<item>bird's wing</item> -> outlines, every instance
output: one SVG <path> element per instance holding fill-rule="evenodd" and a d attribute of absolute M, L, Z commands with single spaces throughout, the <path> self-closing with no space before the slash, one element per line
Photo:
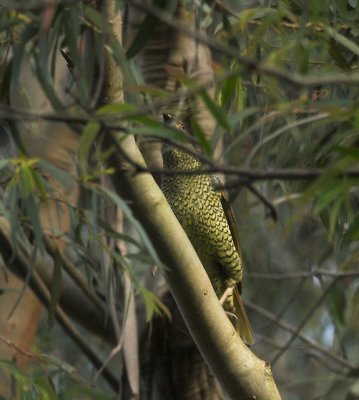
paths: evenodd
<path fill-rule="evenodd" d="M 236 316 L 238 320 L 240 335 L 243 341 L 248 345 L 254 344 L 254 338 L 252 328 L 250 323 L 242 301 L 240 293 L 241 291 L 241 285 L 240 283 L 235 286 L 234 292 L 234 303 L 236 311 Z M 233 210 L 224 192 L 225 191 L 221 191 L 221 203 L 228 223 L 234 244 L 237 251 L 240 256 L 240 246 L 238 233 L 236 227 L 236 223 Z M 216 177 L 212 177 L 212 184 L 215 189 L 219 187 L 220 183 L 219 179 Z"/>
<path fill-rule="evenodd" d="M 239 239 L 236 227 L 236 223 L 234 215 L 233 210 L 224 191 L 222 190 L 220 191 L 221 197 L 221 204 L 225 214 L 230 230 L 235 247 L 239 255 L 240 255 L 240 246 Z M 221 183 L 218 177 L 213 175 L 211 177 L 212 188 L 218 192 L 221 185 Z"/>

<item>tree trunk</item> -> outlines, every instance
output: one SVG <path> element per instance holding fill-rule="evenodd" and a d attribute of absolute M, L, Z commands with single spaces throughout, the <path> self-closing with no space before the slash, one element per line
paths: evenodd
<path fill-rule="evenodd" d="M 25 283 L 7 271 L 0 271 L 0 336 L 8 340 L 20 349 L 25 352 L 29 351 L 36 335 L 39 320 L 42 314 L 42 305 L 30 289 L 26 289 L 22 295 Z M 14 347 L 0 340 L 0 359 L 15 360 L 20 367 L 25 368 L 28 358 L 17 351 Z M 11 381 L 10 376 L 1 371 L 0 374 L 0 394 L 6 399 L 10 399 Z"/>
<path fill-rule="evenodd" d="M 142 333 L 141 344 L 142 382 L 147 382 L 142 390 L 142 395 L 145 400 L 170 399 L 194 399 L 211 400 L 224 398 L 218 385 L 190 335 L 186 326 L 171 295 L 167 292 L 162 299 L 169 308 L 174 319 L 170 322 L 165 316 L 155 318 L 151 332 Z M 178 94 L 178 90 L 184 90 L 182 97 L 163 108 L 163 112 L 173 112 L 189 118 L 194 117 L 201 126 L 207 137 L 211 137 L 215 124 L 214 119 L 202 102 L 196 101 L 194 108 L 189 113 L 188 106 L 190 99 L 177 79 L 178 75 L 184 74 L 196 80 L 197 84 L 207 85 L 206 89 L 209 96 L 213 97 L 214 93 L 212 81 L 214 76 L 210 51 L 207 46 L 197 43 L 194 39 L 180 31 L 160 21 L 156 21 L 155 33 L 147 42 L 139 55 L 139 61 L 146 83 Z M 138 33 L 138 29 L 146 15 L 146 10 L 152 6 L 152 1 L 141 1 L 142 8 L 135 7 L 138 2 L 129 3 L 127 17 L 125 21 L 125 43 L 128 49 Z M 160 149 L 161 143 L 150 141 L 140 138 L 139 145 L 148 166 L 158 168 L 162 168 L 162 158 Z M 172 17 L 177 20 L 190 30 L 195 30 L 194 20 L 186 16 L 182 5 L 178 5 Z M 158 183 L 161 177 L 154 176 Z M 220 145 L 217 149 L 218 155 L 221 150 Z"/>

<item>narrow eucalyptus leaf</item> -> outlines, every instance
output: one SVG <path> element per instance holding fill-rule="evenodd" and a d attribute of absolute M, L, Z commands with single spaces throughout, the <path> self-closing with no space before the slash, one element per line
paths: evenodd
<path fill-rule="evenodd" d="M 343 237 L 343 243 L 345 244 L 349 244 L 350 242 L 359 240 L 359 215 L 357 216 L 356 216 L 349 226 Z"/>
<path fill-rule="evenodd" d="M 42 159 L 37 163 L 41 171 L 42 170 L 47 174 L 54 178 L 58 181 L 65 187 L 69 185 L 69 182 L 71 178 L 69 173 L 57 167 L 52 163 L 46 160 Z"/>
<path fill-rule="evenodd" d="M 336 30 L 329 26 L 324 26 L 324 29 L 328 34 L 331 37 L 337 42 L 339 43 L 346 48 L 351 52 L 356 55 L 359 56 L 359 46 L 349 39 L 343 35 L 336 31 Z"/>
<path fill-rule="evenodd" d="M 60 295 L 61 291 L 61 280 L 62 272 L 61 259 L 60 254 L 56 250 L 53 260 L 53 272 L 51 288 L 51 298 L 49 306 L 48 315 L 48 321 L 49 327 L 53 327 L 55 320 L 56 308 L 59 302 Z"/>
<path fill-rule="evenodd" d="M 7 30 L 21 23 L 24 23 L 17 16 L 13 15 L 10 16 L 8 12 L 6 16 L 7 17 L 3 16 L 0 20 L 0 32 Z"/>
<path fill-rule="evenodd" d="M 136 107 L 132 104 L 126 103 L 110 103 L 112 104 L 107 104 L 101 107 L 97 110 L 96 115 L 102 116 L 105 115 L 118 114 L 116 115 L 123 113 L 127 113 L 135 111 Z"/>
<path fill-rule="evenodd" d="M 27 217 L 29 218 L 34 236 L 35 242 L 36 247 L 40 249 L 44 248 L 43 247 L 43 239 L 42 241 L 43 235 L 42 228 L 40 222 L 39 216 L 39 212 L 34 196 L 30 196 L 23 200 L 23 203 L 26 210 Z"/>
<path fill-rule="evenodd" d="M 320 192 L 314 206 L 313 211 L 316 214 L 318 214 L 331 204 L 330 203 L 338 198 L 342 198 L 348 191 L 351 185 L 347 181 L 339 182 L 333 180 L 326 185 L 320 188 Z"/>
<path fill-rule="evenodd" d="M 124 200 L 122 200 L 115 192 L 111 191 L 104 187 L 100 189 L 123 211 L 125 215 L 128 219 L 130 223 L 132 223 L 135 228 L 138 232 L 146 248 L 153 259 L 156 265 L 161 266 L 162 264 L 152 243 L 149 237 L 139 221 L 135 218 L 131 210 Z"/>
<path fill-rule="evenodd" d="M 128 59 L 135 57 L 142 49 L 146 44 L 152 36 L 158 22 L 157 18 L 150 14 L 147 14 L 137 34 L 132 43 L 128 49 L 126 53 Z"/>
<path fill-rule="evenodd" d="M 98 133 L 100 129 L 100 124 L 95 121 L 90 121 L 85 127 L 82 134 L 80 139 L 79 152 L 79 160 L 81 165 L 85 170 L 87 169 L 88 159 L 91 147 L 95 140 Z"/>
<path fill-rule="evenodd" d="M 94 7 L 86 6 L 84 9 L 84 14 L 88 20 L 92 23 L 97 27 L 102 29 L 105 22 L 104 16 L 98 11 L 93 8 Z"/>
<path fill-rule="evenodd" d="M 206 154 L 211 155 L 212 155 L 213 151 L 212 147 L 205 134 L 200 125 L 194 120 L 192 120 L 191 123 L 191 130 L 195 137 L 196 137 L 199 144 Z"/>
<path fill-rule="evenodd" d="M 218 124 L 227 131 L 230 131 L 231 129 L 226 117 L 222 110 L 210 97 L 207 93 L 203 91 L 199 94 L 206 106 L 209 111 L 213 116 Z"/>
<path fill-rule="evenodd" d="M 12 64 L 11 73 L 11 84 L 18 90 L 22 90 L 18 83 L 20 82 L 19 77 L 23 59 L 24 55 L 26 55 L 26 46 L 29 41 L 36 35 L 38 31 L 37 27 L 35 23 L 31 23 L 26 25 L 24 30 L 21 35 L 20 39 L 14 47 L 13 50 L 13 56 L 11 64 Z"/>

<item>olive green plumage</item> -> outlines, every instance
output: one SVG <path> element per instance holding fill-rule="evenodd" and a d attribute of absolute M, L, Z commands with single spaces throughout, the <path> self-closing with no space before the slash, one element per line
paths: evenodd
<path fill-rule="evenodd" d="M 217 295 L 220 298 L 228 287 L 235 287 L 234 291 L 226 300 L 224 304 L 225 310 L 235 315 L 232 321 L 246 344 L 253 344 L 252 330 L 239 295 L 242 278 L 242 265 L 234 222 L 233 215 L 221 192 L 214 190 L 214 182 L 216 178 L 203 174 L 184 175 L 178 174 L 165 174 L 162 179 L 162 189 L 167 200 L 190 240 L 208 274 Z M 171 145 L 163 144 L 162 151 L 165 170 L 195 170 L 201 168 L 201 162 L 186 152 Z M 177 128 L 184 129 L 183 124 L 176 122 Z"/>

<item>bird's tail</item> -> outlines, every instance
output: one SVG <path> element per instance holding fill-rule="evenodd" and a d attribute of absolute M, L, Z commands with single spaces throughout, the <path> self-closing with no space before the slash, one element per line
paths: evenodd
<path fill-rule="evenodd" d="M 236 286 L 234 289 L 234 297 L 235 315 L 237 320 L 235 325 L 236 329 L 239 333 L 243 341 L 249 346 L 254 344 L 254 340 L 252 328 L 250 323 L 241 298 L 239 291 Z"/>

